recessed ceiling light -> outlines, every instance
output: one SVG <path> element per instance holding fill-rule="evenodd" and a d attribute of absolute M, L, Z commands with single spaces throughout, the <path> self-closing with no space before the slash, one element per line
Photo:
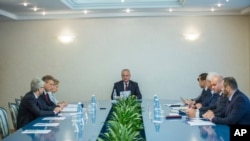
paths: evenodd
<path fill-rule="evenodd" d="M 86 10 L 84 10 L 83 13 L 86 14 L 89 12 Z"/>
<path fill-rule="evenodd" d="M 229 0 L 226 0 L 226 2 L 229 2 Z"/>
<path fill-rule="evenodd" d="M 170 12 L 172 12 L 174 10 L 170 8 L 169 11 Z"/>
<path fill-rule="evenodd" d="M 35 11 L 37 11 L 39 9 L 36 7 L 31 8 Z"/>
<path fill-rule="evenodd" d="M 124 1 L 126 0 L 121 0 L 122 3 L 126 2 Z"/>
<path fill-rule="evenodd" d="M 219 3 L 216 4 L 217 7 L 220 7 L 224 4 Z"/>
<path fill-rule="evenodd" d="M 211 11 L 214 12 L 216 10 L 213 8 L 211 8 Z"/>
<path fill-rule="evenodd" d="M 128 8 L 127 10 L 126 8 L 126 12 L 129 13 L 132 11 Z"/>
<path fill-rule="evenodd" d="M 46 14 L 45 10 L 44 12 L 43 10 L 42 15 L 45 16 Z"/>
<path fill-rule="evenodd" d="M 25 2 L 21 4 L 26 7 L 26 6 L 30 4 L 30 3 Z"/>

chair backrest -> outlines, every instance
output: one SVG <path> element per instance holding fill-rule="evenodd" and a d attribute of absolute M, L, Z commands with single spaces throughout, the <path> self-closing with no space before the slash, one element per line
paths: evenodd
<path fill-rule="evenodd" d="M 15 98 L 15 103 L 19 106 L 21 102 L 21 99 Z"/>
<path fill-rule="evenodd" d="M 0 108 L 0 127 L 2 134 L 2 138 L 4 138 L 10 134 L 10 128 L 9 127 L 7 114 L 5 109 L 1 107 Z"/>
<path fill-rule="evenodd" d="M 10 103 L 10 101 L 8 104 L 11 116 L 14 129 L 16 130 L 17 128 L 17 118 L 19 107 L 20 106 L 14 103 Z"/>

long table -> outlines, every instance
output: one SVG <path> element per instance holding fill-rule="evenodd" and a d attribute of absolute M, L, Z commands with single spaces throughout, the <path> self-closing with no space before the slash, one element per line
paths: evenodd
<path fill-rule="evenodd" d="M 106 119 L 111 108 L 112 104 L 110 100 L 104 101 L 98 101 L 98 108 L 96 112 L 96 115 L 92 113 L 88 113 L 88 118 L 79 130 L 80 131 L 75 133 L 76 129 L 73 124 L 72 120 L 72 114 L 68 113 L 63 113 L 62 116 L 66 118 L 63 120 L 42 120 L 45 118 L 43 117 L 38 118 L 27 125 L 8 136 L 2 141 L 57 141 L 96 141 L 98 137 Z M 191 126 L 187 123 L 187 119 L 184 115 L 181 119 L 165 119 L 160 123 L 154 124 L 152 117 L 152 110 L 153 100 L 142 100 L 141 104 L 144 129 L 147 141 L 168 141 L 166 140 L 175 141 L 206 141 L 210 140 L 225 141 L 229 141 L 229 127 L 225 125 L 205 126 Z M 21 132 L 28 129 L 37 130 L 41 129 L 52 130 L 46 134 L 25 134 Z M 169 103 L 173 103 L 177 101 L 165 100 L 160 100 L 161 107 L 163 112 L 163 115 L 167 115 L 171 109 L 163 104 Z M 47 126 L 45 127 L 41 127 L 33 126 L 37 123 L 59 123 L 59 125 L 52 127 Z M 85 106 L 89 105 L 89 102 L 82 102 Z"/>

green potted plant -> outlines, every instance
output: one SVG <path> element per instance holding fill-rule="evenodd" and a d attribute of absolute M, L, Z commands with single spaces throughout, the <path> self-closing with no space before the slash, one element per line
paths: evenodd
<path fill-rule="evenodd" d="M 110 117 L 107 121 L 107 129 L 105 133 L 102 133 L 102 138 L 100 137 L 99 136 L 98 141 L 141 141 L 145 140 L 141 135 L 141 130 L 143 129 L 143 125 L 141 111 L 141 107 L 139 103 L 137 102 L 135 97 L 131 96 L 130 97 L 119 99 L 117 103 L 113 105 L 112 110 Z"/>

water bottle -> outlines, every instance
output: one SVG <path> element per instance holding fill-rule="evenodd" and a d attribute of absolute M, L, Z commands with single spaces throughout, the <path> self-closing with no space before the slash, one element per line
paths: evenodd
<path fill-rule="evenodd" d="M 83 120 L 83 116 L 82 107 L 82 103 L 80 102 L 78 102 L 77 107 L 77 120 L 80 122 L 84 121 Z"/>
<path fill-rule="evenodd" d="M 95 95 L 92 95 L 91 100 L 91 111 L 94 112 L 96 111 L 96 100 Z"/>
<path fill-rule="evenodd" d="M 160 120 L 160 107 L 159 100 L 157 99 L 155 99 L 155 103 L 154 112 L 154 121 L 159 122 Z"/>
<path fill-rule="evenodd" d="M 116 100 L 117 98 L 117 94 L 116 89 L 114 89 L 113 94 L 113 100 Z"/>
<path fill-rule="evenodd" d="M 154 102 L 153 100 L 154 103 L 153 104 L 155 109 L 156 105 L 156 99 L 158 99 L 157 95 L 155 93 L 154 98 Z"/>

